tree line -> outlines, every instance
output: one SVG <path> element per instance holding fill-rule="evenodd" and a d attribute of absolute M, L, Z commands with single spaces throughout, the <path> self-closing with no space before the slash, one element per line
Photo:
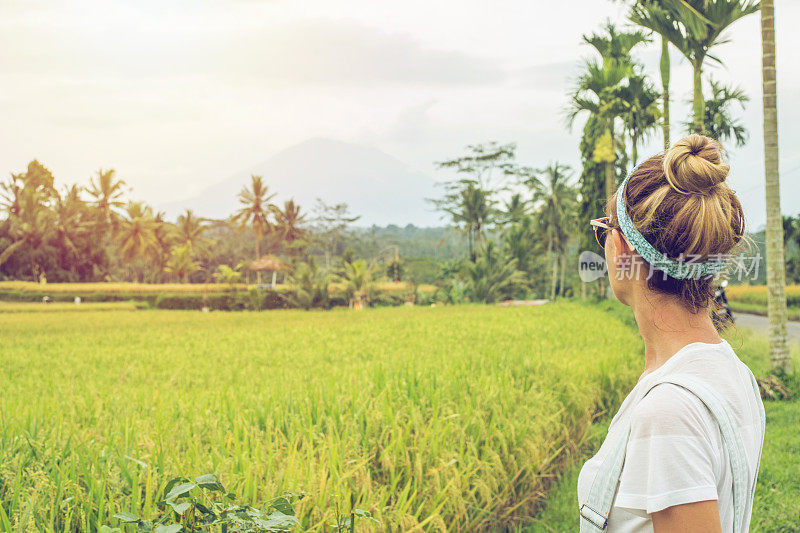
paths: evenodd
<path fill-rule="evenodd" d="M 4 278 L 69 282 L 101 281 L 178 282 L 211 281 L 227 272 L 221 266 L 244 275 L 248 263 L 263 253 L 275 254 L 290 262 L 315 256 L 324 257 L 342 253 L 347 242 L 346 226 L 358 218 L 349 215 L 346 204 L 328 205 L 319 200 L 312 217 L 291 199 L 278 206 L 270 201 L 275 197 L 260 176 L 252 176 L 250 184 L 239 192 L 240 209 L 225 220 L 212 220 L 197 216 L 192 210 L 186 210 L 173 222 L 144 202 L 127 199 L 129 188 L 113 169 L 97 171 L 86 187 L 75 185 L 58 188 L 52 171 L 34 159 L 22 173 L 12 173 L 9 179 L 0 184 L 0 273 Z"/>
<path fill-rule="evenodd" d="M 680 135 L 699 132 L 729 144 L 744 145 L 749 134 L 736 115 L 750 99 L 741 88 L 726 85 L 704 74 L 707 62 L 721 63 L 721 59 L 708 53 L 724 41 L 721 34 L 737 20 L 758 10 L 758 2 L 728 1 L 706 2 L 628 1 L 630 26 L 623 28 L 606 21 L 600 31 L 583 35 L 583 41 L 594 54 L 583 63 L 565 110 L 567 127 L 572 128 L 582 123 L 580 143 L 581 167 L 579 173 L 557 160 L 537 169 L 516 163 L 516 145 L 491 143 L 468 146 L 464 155 L 437 163 L 439 168 L 454 172 L 455 178 L 443 183 L 444 195 L 430 200 L 454 229 L 467 239 L 467 256 L 459 268 L 448 267 L 455 275 L 449 283 L 455 292 L 465 288 L 472 298 L 487 301 L 516 297 L 554 297 L 582 293 L 605 294 L 604 280 L 588 285 L 577 282 L 575 263 L 580 250 L 598 250 L 587 222 L 604 212 L 605 203 L 628 172 L 639 162 L 639 149 L 645 141 L 661 132 L 665 149 L 670 146 L 670 49 L 675 49 L 687 59 L 692 68 L 693 89 L 691 114 L 682 121 Z M 656 41 L 661 48 L 660 91 L 634 53 L 639 49 Z"/>

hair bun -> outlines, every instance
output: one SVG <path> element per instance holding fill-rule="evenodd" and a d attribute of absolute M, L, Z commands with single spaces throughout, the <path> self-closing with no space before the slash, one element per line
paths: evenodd
<path fill-rule="evenodd" d="M 719 142 L 703 135 L 692 134 L 675 143 L 666 153 L 664 159 L 664 174 L 671 187 L 682 194 L 707 194 L 715 187 L 724 182 L 729 171 L 729 165 L 723 160 L 723 149 Z"/>

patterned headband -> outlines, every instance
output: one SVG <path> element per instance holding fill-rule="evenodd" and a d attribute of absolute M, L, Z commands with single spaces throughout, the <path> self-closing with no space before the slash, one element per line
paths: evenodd
<path fill-rule="evenodd" d="M 646 240 L 642 234 L 635 228 L 626 211 L 624 195 L 625 188 L 630 178 L 639 167 L 637 165 L 622 183 L 617 193 L 616 204 L 616 210 L 617 218 L 623 234 L 644 260 L 654 267 L 677 279 L 698 279 L 714 275 L 721 271 L 726 265 L 726 261 L 722 259 L 703 262 L 696 261 L 697 257 L 686 260 L 675 260 L 660 252 Z"/>

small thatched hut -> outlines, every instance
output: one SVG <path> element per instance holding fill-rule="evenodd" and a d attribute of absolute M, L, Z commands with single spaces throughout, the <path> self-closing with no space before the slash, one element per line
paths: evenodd
<path fill-rule="evenodd" d="M 274 287 L 276 283 L 277 273 L 279 271 L 286 271 L 290 270 L 290 266 L 285 263 L 275 256 L 270 254 L 265 254 L 260 258 L 250 263 L 247 268 L 248 270 L 260 272 L 265 271 L 272 271 L 272 286 Z"/>

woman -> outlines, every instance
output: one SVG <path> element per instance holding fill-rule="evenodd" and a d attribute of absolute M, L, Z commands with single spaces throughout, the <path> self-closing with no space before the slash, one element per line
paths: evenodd
<path fill-rule="evenodd" d="M 607 437 L 597 454 L 583 465 L 577 485 L 581 510 L 581 531 L 638 532 L 739 532 L 748 530 L 763 437 L 763 406 L 752 374 L 715 330 L 708 308 L 713 292 L 713 276 L 724 267 L 724 259 L 744 237 L 744 220 L 741 204 L 725 181 L 729 169 L 718 142 L 700 135 L 692 135 L 676 143 L 666 154 L 654 156 L 639 165 L 608 202 L 607 217 L 592 221 L 599 244 L 604 248 L 612 290 L 622 303 L 631 307 L 646 348 L 644 371 L 612 420 Z"/>

